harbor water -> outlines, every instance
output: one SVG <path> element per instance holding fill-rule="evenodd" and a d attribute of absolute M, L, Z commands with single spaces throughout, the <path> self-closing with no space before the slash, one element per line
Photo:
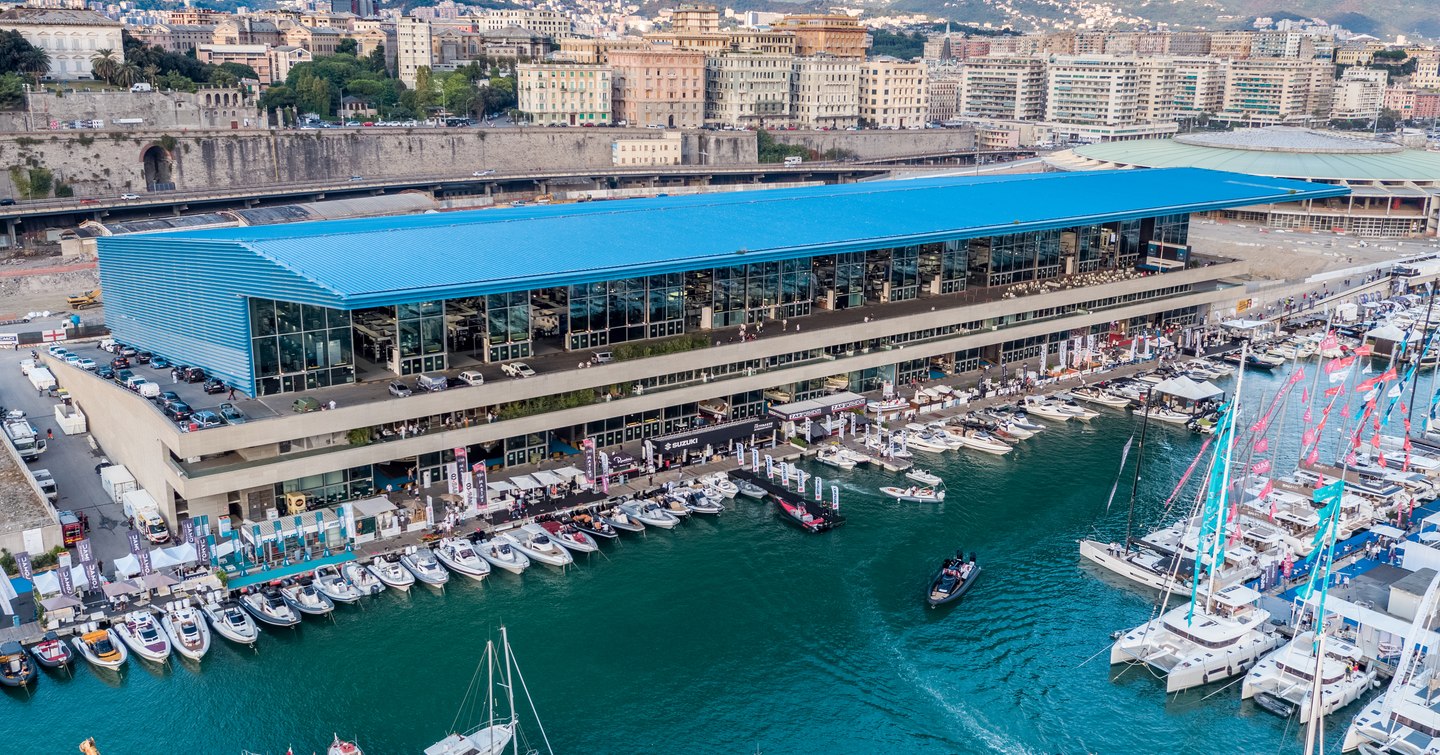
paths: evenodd
<path fill-rule="evenodd" d="M 417 753 L 450 731 L 484 644 L 503 623 L 556 753 L 1086 753 L 1299 753 L 1303 732 L 1217 684 L 1169 698 L 1148 669 L 1107 667 L 1109 634 L 1151 618 L 1154 596 L 1101 578 L 1079 566 L 1077 539 L 1120 540 L 1130 493 L 1128 472 L 1108 516 L 1105 509 L 1125 441 L 1139 426 L 1129 413 L 1107 409 L 1090 424 L 1053 425 L 1003 458 L 962 451 L 916 459 L 945 478 L 950 493 L 943 504 L 896 503 L 874 491 L 898 476 L 879 471 L 807 468 L 840 485 L 845 527 L 814 536 L 782 524 L 772 503 L 737 498 L 724 515 L 609 543 L 565 573 L 537 565 L 521 577 L 497 572 L 480 585 L 456 577 L 442 595 L 418 586 L 408 595 L 391 591 L 294 630 L 265 629 L 254 651 L 218 639 L 202 665 L 173 659 L 163 669 L 133 658 L 118 676 L 80 664 L 72 678 L 46 673 L 30 694 L 8 688 L 0 699 L 7 753 L 63 753 L 92 735 L 105 755 L 166 752 L 241 753 L 323 752 L 334 731 L 373 754 Z M 1201 439 L 1178 427 L 1150 425 L 1136 519 L 1153 525 L 1176 480 L 1201 446 Z M 954 606 L 928 609 L 922 595 L 941 559 L 958 548 L 977 553 L 984 570 L 974 589 Z M 1272 395 L 1285 376 L 1249 374 L 1247 405 Z M 1330 718 L 1326 751 L 1336 751 L 1354 706 Z M 1300 435 L 1298 396 L 1292 408 L 1288 436 Z M 1295 436 L 1282 453 L 1293 465 Z"/>

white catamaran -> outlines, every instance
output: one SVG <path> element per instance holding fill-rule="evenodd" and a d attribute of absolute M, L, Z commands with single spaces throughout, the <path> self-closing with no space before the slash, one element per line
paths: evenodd
<path fill-rule="evenodd" d="M 462 717 L 474 720 L 481 717 L 466 714 L 467 704 L 482 705 L 483 723 L 467 733 L 452 733 L 424 750 L 424 755 L 500 755 L 508 751 L 516 755 L 541 752 L 534 744 L 543 744 L 545 754 L 554 755 L 536 711 L 529 692 L 508 641 L 507 629 L 501 626 L 499 645 L 493 640 L 487 641 L 485 653 L 473 676 L 468 690 L 451 728 L 453 732 Z M 515 696 L 517 681 L 536 724 L 540 739 L 538 743 L 525 742 Z M 484 675 L 485 693 L 483 699 L 478 695 L 477 684 L 481 683 L 482 671 Z M 504 697 L 497 701 L 497 685 Z M 497 702 L 503 702 L 504 710 L 497 710 Z"/>

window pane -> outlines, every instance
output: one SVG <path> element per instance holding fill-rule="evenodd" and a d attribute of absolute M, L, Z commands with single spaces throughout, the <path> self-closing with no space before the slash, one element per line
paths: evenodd
<path fill-rule="evenodd" d="M 292 333 L 301 331 L 301 308 L 299 304 L 290 302 L 276 301 L 276 309 L 279 333 Z"/>
<path fill-rule="evenodd" d="M 281 371 L 287 373 L 302 372 L 305 366 L 304 345 L 302 337 L 297 334 L 279 336 L 280 359 Z"/>
<path fill-rule="evenodd" d="M 274 337 L 254 339 L 256 368 L 256 375 L 261 376 L 273 376 L 279 374 L 279 357 L 277 341 Z"/>
<path fill-rule="evenodd" d="M 251 337 L 274 335 L 276 331 L 275 310 L 273 301 L 265 299 L 251 299 L 249 303 L 251 323 Z"/>

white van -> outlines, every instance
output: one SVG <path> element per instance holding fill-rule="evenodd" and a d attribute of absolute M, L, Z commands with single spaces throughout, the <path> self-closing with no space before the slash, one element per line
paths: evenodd
<path fill-rule="evenodd" d="M 471 386 L 477 386 L 484 384 L 484 375 L 477 371 L 465 371 L 458 374 L 458 379 Z"/>
<path fill-rule="evenodd" d="M 36 360 L 29 358 L 21 360 L 20 367 L 22 375 L 29 375 L 32 369 L 34 369 L 36 365 Z"/>
<path fill-rule="evenodd" d="M 428 392 L 436 392 L 445 390 L 448 386 L 447 379 L 443 376 L 433 376 L 421 374 L 416 378 L 416 387 L 419 391 Z"/>

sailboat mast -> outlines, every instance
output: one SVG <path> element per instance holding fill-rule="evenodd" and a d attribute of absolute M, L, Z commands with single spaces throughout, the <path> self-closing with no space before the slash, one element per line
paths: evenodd
<path fill-rule="evenodd" d="M 494 644 L 493 640 L 487 640 L 486 658 L 487 670 L 487 726 L 493 727 L 494 723 L 494 698 L 493 694 L 494 684 Z"/>
<path fill-rule="evenodd" d="M 1236 426 L 1245 374 L 1244 366 L 1248 355 L 1249 343 L 1245 342 L 1242 346 L 1240 363 L 1241 367 L 1236 383 L 1232 407 L 1228 417 L 1229 427 L 1222 459 L 1220 494 L 1221 498 L 1216 507 L 1216 526 L 1214 530 L 1216 543 L 1212 548 L 1211 562 L 1207 570 L 1208 574 L 1207 607 L 1213 598 L 1215 591 L 1215 577 L 1219 567 L 1215 561 L 1220 554 L 1224 536 L 1224 524 L 1228 511 L 1227 503 Z"/>
<path fill-rule="evenodd" d="M 512 725 L 511 738 L 515 755 L 519 755 L 518 714 L 515 707 L 513 680 L 511 670 L 511 657 L 506 627 L 500 627 L 502 651 L 504 655 L 505 668 L 504 669 L 506 690 Z"/>
<path fill-rule="evenodd" d="M 1423 366 L 1423 362 L 1429 349 L 1430 336 L 1434 331 L 1431 321 L 1435 299 L 1434 283 L 1427 283 L 1427 289 L 1428 301 L 1423 331 L 1428 331 L 1422 341 L 1422 347 L 1415 364 L 1416 374 Z M 1418 387 L 1418 374 L 1412 380 L 1409 407 L 1411 411 L 1406 412 L 1405 420 L 1410 420 L 1415 404 L 1416 391 Z M 1437 365 L 1437 370 L 1440 370 L 1440 365 Z"/>
<path fill-rule="evenodd" d="M 1142 423 L 1138 446 L 1136 450 L 1135 470 L 1132 482 L 1132 488 L 1127 515 L 1127 523 L 1124 544 L 1127 555 L 1131 548 L 1132 539 L 1133 515 L 1136 502 L 1145 442 L 1150 410 L 1150 403 L 1153 392 L 1153 384 L 1146 390 L 1145 406 L 1142 415 Z"/>

